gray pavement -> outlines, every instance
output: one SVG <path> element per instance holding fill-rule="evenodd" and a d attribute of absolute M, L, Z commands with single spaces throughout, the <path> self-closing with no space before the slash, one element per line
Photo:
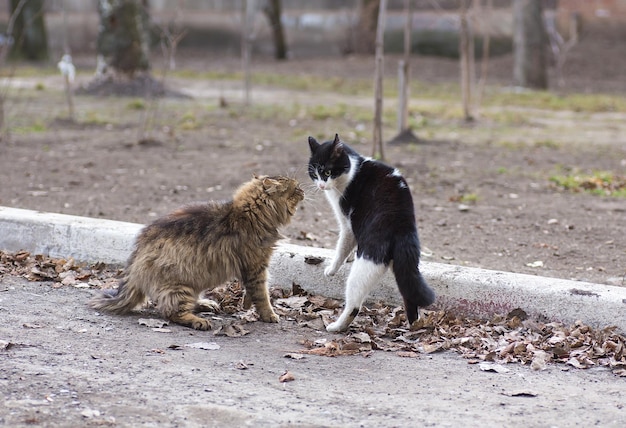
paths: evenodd
<path fill-rule="evenodd" d="M 249 334 L 235 339 L 173 325 L 157 331 L 138 323 L 150 313 L 123 316 L 99 314 L 86 306 L 91 291 L 69 287 L 52 288 L 50 283 L 31 282 L 6 275 L 0 282 L 0 425 L 15 427 L 24 426 L 70 427 L 79 426 L 159 427 L 319 427 L 408 427 L 425 426 L 448 427 L 566 427 L 581 426 L 626 427 L 624 403 L 625 380 L 604 369 L 580 370 L 552 364 L 542 371 L 533 371 L 529 367 L 511 363 L 498 372 L 484 371 L 452 352 L 420 355 L 416 358 L 402 358 L 394 353 L 378 351 L 366 356 L 321 357 L 309 355 L 299 360 L 284 358 L 287 353 L 302 349 L 301 340 L 331 340 L 339 336 L 302 327 L 284 318 L 278 324 L 246 323 Z M 283 383 L 278 378 L 288 370 L 295 380 Z M 210 350 L 186 346 L 211 342 Z"/>

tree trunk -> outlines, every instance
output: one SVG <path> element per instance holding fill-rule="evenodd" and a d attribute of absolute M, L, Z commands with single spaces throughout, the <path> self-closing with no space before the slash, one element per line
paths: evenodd
<path fill-rule="evenodd" d="M 531 0 L 513 0 L 514 35 L 514 83 L 519 86 L 540 89 L 547 89 L 548 83 L 546 65 L 546 33 L 543 21 L 543 9 L 541 1 Z"/>
<path fill-rule="evenodd" d="M 473 35 L 467 14 L 467 4 L 468 0 L 461 0 L 460 23 L 460 58 L 461 78 L 462 100 L 465 121 L 473 121 L 472 105 L 473 89 L 475 76 L 474 67 L 474 40 Z"/>
<path fill-rule="evenodd" d="M 267 18 L 272 29 L 275 52 L 275 58 L 278 60 L 283 60 L 287 59 L 287 48 L 284 31 L 281 18 L 282 12 L 282 7 L 281 0 L 268 0 L 263 10 Z"/>
<path fill-rule="evenodd" d="M 398 133 L 408 130 L 408 116 L 410 93 L 410 63 L 411 41 L 412 19 L 411 0 L 404 0 L 404 12 L 406 16 L 404 30 L 404 53 L 403 60 L 400 61 L 398 69 L 399 71 L 399 100 L 398 123 Z"/>
<path fill-rule="evenodd" d="M 150 67 L 149 57 L 150 33 L 149 15 L 146 6 L 146 0 L 99 0 L 99 6 L 100 28 L 97 43 L 98 54 L 104 58 L 106 66 L 111 68 L 116 72 L 132 77 L 137 72 L 149 71 Z"/>
<path fill-rule="evenodd" d="M 43 0 L 29 0 L 24 2 L 19 0 L 11 0 L 10 5 L 12 15 L 16 13 L 13 30 L 13 34 L 14 43 L 9 54 L 10 59 L 18 60 L 41 61 L 48 59 L 48 46 L 47 35 L 44 18 Z"/>
<path fill-rule="evenodd" d="M 489 58 L 491 31 L 491 19 L 493 12 L 493 0 L 487 0 L 486 10 L 482 12 L 481 0 L 475 0 L 475 3 L 478 7 L 478 13 L 480 14 L 482 21 L 481 27 L 482 35 L 482 56 L 480 78 L 477 85 L 475 108 L 475 112 L 476 114 L 481 106 L 488 72 Z"/>
<path fill-rule="evenodd" d="M 360 8 L 358 22 L 354 30 L 354 36 L 351 41 L 355 44 L 348 48 L 346 53 L 367 54 L 371 54 L 375 52 L 375 45 L 378 19 L 380 4 L 380 0 L 362 0 L 362 5 Z"/>
<path fill-rule="evenodd" d="M 386 6 L 387 0 L 380 0 L 380 5 L 378 17 L 377 31 L 375 39 L 375 111 L 374 120 L 372 157 L 384 160 L 384 145 L 382 135 L 382 122 L 383 100 L 383 61 L 384 57 L 383 48 L 384 34 L 386 15 Z"/>
<path fill-rule="evenodd" d="M 243 0 L 242 17 L 241 41 L 242 65 L 244 77 L 244 103 L 246 107 L 250 105 L 251 93 L 251 68 L 250 64 L 252 44 L 252 37 L 253 37 L 251 29 L 254 16 L 255 4 L 253 3 L 257 0 Z"/>

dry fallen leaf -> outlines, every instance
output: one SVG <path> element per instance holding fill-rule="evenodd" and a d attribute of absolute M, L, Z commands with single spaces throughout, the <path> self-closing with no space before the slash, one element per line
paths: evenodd
<path fill-rule="evenodd" d="M 276 305 L 291 309 L 297 309 L 301 308 L 308 303 L 309 299 L 305 296 L 294 296 L 290 297 L 281 299 L 277 299 L 275 302 Z"/>
<path fill-rule="evenodd" d="M 236 369 L 241 370 L 247 370 L 248 368 L 248 366 L 243 360 L 239 360 L 234 366 Z"/>
<path fill-rule="evenodd" d="M 23 326 L 24 328 L 33 329 L 38 329 L 43 328 L 43 326 L 39 324 L 35 323 L 24 323 Z"/>
<path fill-rule="evenodd" d="M 530 366 L 532 370 L 545 370 L 547 365 L 551 358 L 547 352 L 540 350 L 534 351 L 534 354 Z"/>
<path fill-rule="evenodd" d="M 371 338 L 369 334 L 365 332 L 360 332 L 358 333 L 354 333 L 351 337 L 355 340 L 360 343 L 371 343 Z"/>
<path fill-rule="evenodd" d="M 323 296 L 313 295 L 308 297 L 309 302 L 314 306 L 321 308 L 330 309 L 336 309 L 341 307 L 342 303 L 338 300 Z"/>
<path fill-rule="evenodd" d="M 15 261 L 20 262 L 20 263 L 25 261 L 29 256 L 30 258 L 30 253 L 27 251 L 18 251 L 13 256 Z"/>
<path fill-rule="evenodd" d="M 293 381 L 295 380 L 295 377 L 287 370 L 286 372 L 282 374 L 279 378 L 279 382 L 283 383 Z"/>
<path fill-rule="evenodd" d="M 325 259 L 320 257 L 310 256 L 305 256 L 304 258 L 304 262 L 307 264 L 314 265 L 318 265 L 324 262 Z"/>
<path fill-rule="evenodd" d="M 214 332 L 215 337 L 216 336 L 239 337 L 246 335 L 250 332 L 244 328 L 242 324 L 233 323 L 231 324 L 227 324 L 220 326 L 220 328 Z"/>

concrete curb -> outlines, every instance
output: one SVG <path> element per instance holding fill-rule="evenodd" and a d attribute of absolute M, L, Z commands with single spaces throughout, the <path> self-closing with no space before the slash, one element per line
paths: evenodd
<path fill-rule="evenodd" d="M 626 332 L 626 288 L 536 276 L 425 262 L 421 266 L 422 273 L 437 293 L 437 302 L 433 307 L 447 309 L 465 315 L 487 318 L 496 313 L 506 313 L 516 308 L 521 308 L 532 316 L 570 323 L 580 320 L 595 327 L 616 326 L 622 332 Z M 90 262 L 100 261 L 111 264 L 124 264 L 132 250 L 134 239 L 144 225 L 10 208 L 0 206 L 0 249 L 11 251 L 25 250 L 35 253 Z M 332 250 L 281 244 L 274 253 L 270 267 L 272 284 L 290 288 L 294 282 L 310 292 L 336 298 L 343 298 L 344 285 L 349 266 L 344 266 L 333 278 L 326 278 L 322 272 L 332 255 Z M 370 296 L 370 300 L 381 300 L 400 305 L 401 299 L 392 274 L 388 272 L 382 285 Z"/>

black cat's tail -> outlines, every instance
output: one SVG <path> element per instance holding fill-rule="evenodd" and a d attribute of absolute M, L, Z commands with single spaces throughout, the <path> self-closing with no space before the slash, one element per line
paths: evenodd
<path fill-rule="evenodd" d="M 117 289 L 104 290 L 90 300 L 89 305 L 92 309 L 100 310 L 116 314 L 124 314 L 128 313 L 145 301 L 145 296 L 143 292 L 135 287 L 130 286 L 123 279 Z"/>
<path fill-rule="evenodd" d="M 392 267 L 399 290 L 403 298 L 405 305 L 405 310 L 408 322 L 411 324 L 418 319 L 418 308 L 428 306 L 435 301 L 435 293 L 425 281 L 419 270 L 419 264 L 420 250 L 418 238 L 414 233 L 397 240 L 394 246 L 393 261 Z"/>

